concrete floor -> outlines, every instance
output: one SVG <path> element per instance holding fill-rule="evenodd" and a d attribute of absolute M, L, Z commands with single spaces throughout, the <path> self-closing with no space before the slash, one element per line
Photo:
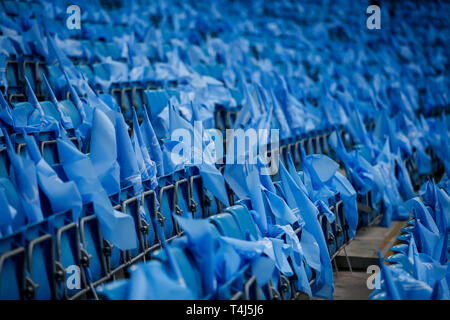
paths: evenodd
<path fill-rule="evenodd" d="M 371 273 L 367 273 L 368 266 L 373 265 L 378 265 L 377 251 L 379 250 L 384 259 L 391 254 L 389 248 L 397 243 L 397 237 L 400 233 L 400 229 L 405 226 L 406 221 L 392 221 L 390 228 L 386 228 L 374 225 L 369 228 L 363 228 L 359 230 L 354 240 L 345 248 L 354 273 L 350 272 L 344 251 L 336 257 L 336 262 L 339 272 L 334 273 L 335 286 L 334 299 L 339 300 L 367 300 L 372 291 L 367 286 L 367 281 Z"/>
<path fill-rule="evenodd" d="M 368 300 L 369 295 L 371 294 L 372 290 L 368 289 L 366 284 L 367 280 L 370 275 L 364 272 L 355 272 L 341 271 L 338 273 L 334 273 L 335 288 L 334 295 L 334 300 Z"/>
<path fill-rule="evenodd" d="M 355 238 L 346 249 L 349 256 L 362 257 L 366 257 L 377 258 L 377 251 L 378 249 L 381 253 L 384 258 L 389 254 L 389 248 L 393 246 L 397 241 L 397 237 L 400 233 L 400 229 L 404 227 L 406 223 L 405 221 L 392 221 L 390 228 L 381 227 L 376 225 L 358 230 L 357 234 Z M 343 253 L 339 254 L 343 256 Z"/>

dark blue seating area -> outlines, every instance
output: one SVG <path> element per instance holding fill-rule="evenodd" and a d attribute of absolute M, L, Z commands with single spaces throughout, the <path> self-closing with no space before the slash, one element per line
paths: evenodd
<path fill-rule="evenodd" d="M 392 265 L 382 268 L 382 287 L 373 292 L 371 299 L 449 299 L 447 279 L 420 269 L 422 263 L 448 268 L 450 212 L 448 175 L 450 166 L 449 76 L 449 4 L 443 1 L 427 2 L 409 1 L 382 3 L 382 29 L 369 31 L 366 26 L 366 3 L 279 0 L 275 1 L 89 1 L 1 0 L 0 10 L 0 300 L 129 299 L 133 300 L 186 299 L 257 300 L 313 298 L 333 299 L 335 259 L 358 235 L 358 229 L 378 224 L 388 228 L 393 220 L 408 220 L 411 228 L 403 230 L 402 245 L 392 248 L 397 254 L 385 260 Z M 429 290 L 417 295 L 402 284 L 389 280 L 399 273 Z M 69 29 L 74 13 L 66 9 L 72 4 L 80 9 L 80 28 Z"/>

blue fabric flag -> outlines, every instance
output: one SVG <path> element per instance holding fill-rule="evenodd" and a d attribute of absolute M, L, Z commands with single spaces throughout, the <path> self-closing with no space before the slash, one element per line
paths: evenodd
<path fill-rule="evenodd" d="M 144 111 L 144 120 L 142 124 L 141 123 L 142 137 L 146 147 L 152 160 L 155 161 L 157 168 L 158 176 L 162 176 L 165 174 L 164 169 L 163 155 L 162 154 L 161 148 L 148 116 L 148 111 Z M 144 109 L 146 108 L 144 104 Z"/>
<path fill-rule="evenodd" d="M 42 157 L 35 141 L 31 136 L 23 135 L 24 139 L 26 143 L 28 154 L 35 164 L 38 184 L 43 193 L 44 193 L 49 201 L 53 213 L 59 213 L 71 210 L 73 221 L 77 222 L 82 210 L 82 200 L 75 183 L 73 181 L 63 182 L 54 171 Z"/>
<path fill-rule="evenodd" d="M 321 270 L 317 275 L 316 281 L 313 287 L 313 294 L 316 296 L 328 299 L 332 299 L 334 290 L 333 273 L 331 262 L 325 238 L 318 220 L 318 210 L 311 201 L 288 173 L 280 159 L 279 168 L 283 189 L 285 194 L 290 194 L 292 198 L 288 203 L 289 204 L 300 209 L 300 213 L 305 223 L 304 229 L 312 235 L 319 245 L 320 251 Z"/>
<path fill-rule="evenodd" d="M 103 236 L 114 245 L 123 250 L 132 249 L 137 247 L 137 237 L 133 219 L 131 216 L 122 213 L 113 209 L 110 201 L 98 178 L 95 170 L 89 158 L 78 150 L 71 142 L 61 139 L 57 139 L 57 146 L 63 168 L 66 175 L 69 179 L 75 182 L 82 197 L 83 204 L 92 203 L 95 213 L 99 220 Z"/>
<path fill-rule="evenodd" d="M 133 130 L 134 134 L 133 139 L 133 146 L 135 150 L 136 154 L 138 153 L 136 149 L 137 147 L 141 151 L 144 167 L 147 176 L 151 183 L 152 188 L 155 188 L 157 185 L 156 177 L 157 173 L 157 169 L 155 163 L 151 158 L 147 148 L 146 148 L 142 133 L 139 124 L 136 112 L 133 107 Z"/>

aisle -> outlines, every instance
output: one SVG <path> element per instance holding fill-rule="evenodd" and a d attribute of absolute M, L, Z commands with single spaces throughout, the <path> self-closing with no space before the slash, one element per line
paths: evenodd
<path fill-rule="evenodd" d="M 335 288 L 334 299 L 339 300 L 367 300 L 372 291 L 367 285 L 367 281 L 372 273 L 367 271 L 370 265 L 378 265 L 377 251 L 379 250 L 384 259 L 393 253 L 388 250 L 398 241 L 397 237 L 406 223 L 405 221 L 392 221 L 390 228 L 386 228 L 375 225 L 368 228 L 363 228 L 359 230 L 354 240 L 348 245 L 346 249 L 353 270 L 353 274 L 349 270 L 344 251 L 340 253 L 336 260 L 339 272 L 334 272 Z"/>
<path fill-rule="evenodd" d="M 334 298 L 336 300 L 368 300 L 370 293 L 371 295 L 372 290 L 368 289 L 367 284 L 367 280 L 370 275 L 365 272 L 357 272 L 341 271 L 334 274 L 335 285 Z"/>

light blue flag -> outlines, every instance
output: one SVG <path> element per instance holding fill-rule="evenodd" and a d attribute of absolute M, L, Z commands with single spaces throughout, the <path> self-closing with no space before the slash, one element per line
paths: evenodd
<path fill-rule="evenodd" d="M 13 117 L 12 111 L 9 105 L 5 99 L 0 89 L 0 108 L 1 106 L 0 115 L 0 119 L 6 124 L 12 127 L 15 127 L 15 117 Z"/>
<path fill-rule="evenodd" d="M 172 253 L 167 243 L 166 239 L 165 234 L 162 229 L 162 227 L 157 219 L 155 214 L 152 218 L 157 233 L 160 239 L 161 244 L 166 261 L 167 261 L 172 273 L 172 275 L 180 288 L 181 292 L 192 294 L 191 290 L 187 286 L 179 266 Z"/>
<path fill-rule="evenodd" d="M 142 181 L 136 157 L 128 131 L 128 127 L 124 120 L 122 113 L 116 113 L 116 132 L 117 154 L 117 159 L 120 169 L 120 174 L 121 188 L 125 188 L 132 187 L 132 193 L 135 195 L 141 194 L 143 190 Z"/>
<path fill-rule="evenodd" d="M 344 215 L 349 227 L 349 237 L 352 238 L 355 236 L 359 217 L 357 205 L 357 194 L 355 190 L 351 184 L 340 172 L 336 172 L 330 183 L 332 189 L 339 193 L 344 205 Z"/>
<path fill-rule="evenodd" d="M 146 164 L 144 158 L 144 156 L 136 135 L 134 131 L 133 130 L 133 134 L 130 139 L 135 156 L 135 157 L 139 172 L 142 182 L 147 181 L 150 179 L 148 174 L 147 171 Z"/>
<path fill-rule="evenodd" d="M 4 189 L 0 186 L 0 205 L 2 209 L 0 212 L 0 238 L 5 237 L 13 233 L 13 228 L 12 224 L 14 217 L 17 213 L 17 211 L 8 203 L 7 196 L 5 193 Z"/>
<path fill-rule="evenodd" d="M 32 224 L 40 222 L 44 219 L 41 207 L 35 166 L 32 160 L 16 155 L 6 130 L 4 130 L 3 133 L 6 140 L 7 153 L 9 157 L 12 167 L 11 179 L 15 186 L 29 224 Z"/>
<path fill-rule="evenodd" d="M 275 223 L 282 226 L 287 225 L 291 225 L 298 221 L 299 217 L 295 216 L 292 209 L 288 206 L 284 200 L 276 194 L 270 191 L 265 189 L 263 193 L 270 209 L 276 220 Z"/>
<path fill-rule="evenodd" d="M 443 240 L 446 237 L 439 237 L 439 235 L 431 231 L 426 227 L 422 224 L 420 220 L 416 219 L 414 237 L 417 242 L 417 245 L 420 251 L 427 254 L 436 259 L 441 259 L 442 246 L 444 245 Z"/>
<path fill-rule="evenodd" d="M 340 159 L 347 167 L 350 163 L 350 157 L 347 151 L 340 135 L 338 131 L 334 130 L 330 135 L 328 139 L 328 143 L 329 145 L 333 150 L 336 154 L 338 159 Z"/>
<path fill-rule="evenodd" d="M 93 115 L 93 108 L 88 104 L 83 104 L 76 91 L 73 87 L 71 83 L 64 67 L 62 67 L 62 71 L 63 71 L 70 94 L 70 95 L 75 106 L 81 119 L 81 122 L 77 128 L 80 137 L 83 144 L 83 150 L 87 149 L 91 127 Z"/>
<path fill-rule="evenodd" d="M 380 252 L 378 251 L 379 264 L 380 264 L 381 271 L 381 275 L 385 282 L 385 288 L 388 298 L 394 300 L 400 300 L 401 298 L 400 294 L 392 278 L 391 271 L 390 267 L 389 267 L 385 265 Z"/>
<path fill-rule="evenodd" d="M 302 145 L 301 151 L 304 169 L 308 170 L 310 174 L 312 184 L 315 189 L 320 189 L 321 185 L 329 181 L 335 174 L 339 168 L 339 165 L 333 160 L 327 156 L 322 154 L 318 154 L 306 155 L 306 154 Z"/>
<path fill-rule="evenodd" d="M 375 126 L 374 135 L 376 137 L 381 141 L 384 141 L 386 137 L 388 137 L 391 145 L 391 150 L 395 153 L 397 153 L 399 144 L 397 140 L 397 136 L 396 131 L 398 131 L 394 128 L 395 124 L 392 118 L 388 118 L 385 111 L 382 111 L 377 117 Z"/>
<path fill-rule="evenodd" d="M 127 287 L 127 300 L 188 300 L 202 298 L 193 296 L 193 294 L 191 290 L 185 286 L 181 286 L 177 279 L 173 277 L 167 269 L 164 264 L 156 260 L 153 260 L 146 263 L 141 263 L 132 271 L 128 286 Z"/>
<path fill-rule="evenodd" d="M 382 284 L 382 290 L 384 290 L 386 294 L 384 299 L 393 300 L 427 300 L 431 299 L 434 290 L 426 283 L 417 279 L 412 275 L 403 269 L 398 267 L 390 266 L 384 264 L 380 253 L 378 253 L 381 267 L 381 277 L 384 281 Z"/>
<path fill-rule="evenodd" d="M 418 193 L 418 194 L 422 199 L 424 203 L 430 207 L 435 208 L 437 203 L 437 196 L 435 183 L 429 179 L 424 183 L 422 184 Z M 432 215 L 434 215 L 434 212 L 431 212 Z"/>
<path fill-rule="evenodd" d="M 247 172 L 247 166 L 243 164 L 231 164 L 227 163 L 225 166 L 223 175 L 226 181 L 230 187 L 234 192 L 239 199 L 243 199 L 250 198 L 250 193 L 248 189 L 246 180 Z"/>
<path fill-rule="evenodd" d="M 63 168 L 66 175 L 69 179 L 75 182 L 82 197 L 83 204 L 92 203 L 95 213 L 99 220 L 103 236 L 114 245 L 123 250 L 132 249 L 138 247 L 136 232 L 134 222 L 132 217 L 118 211 L 114 210 L 109 199 L 98 178 L 95 170 L 88 156 L 82 153 L 69 141 L 61 139 L 57 139 L 57 146 Z"/>
<path fill-rule="evenodd" d="M 188 248 L 192 253 L 200 269 L 206 293 L 209 294 L 214 294 L 217 289 L 217 280 L 215 276 L 215 268 L 216 268 L 214 259 L 215 251 L 215 242 L 218 241 L 211 229 L 213 226 L 208 220 L 198 219 L 195 220 L 183 218 L 179 216 L 176 216 L 177 222 L 187 235 L 189 243 Z"/>
<path fill-rule="evenodd" d="M 44 114 L 43 110 L 38 101 L 26 77 L 24 78 L 29 92 L 28 97 L 29 102 L 33 108 L 32 110 L 28 110 L 28 108 L 15 108 L 11 110 L 4 100 L 2 101 L 3 113 L 3 118 L 7 124 L 12 125 L 15 132 L 35 132 L 46 131 L 50 132 L 53 131 L 57 133 L 59 132 L 58 122 L 54 119 Z M 8 119 L 10 115 L 12 119 Z"/>
<path fill-rule="evenodd" d="M 298 185 L 301 187 L 303 192 L 309 195 L 309 194 L 313 195 L 313 191 L 310 177 L 308 173 L 309 172 L 304 172 L 304 176 L 305 184 L 298 180 L 302 179 L 300 177 L 300 176 L 296 170 L 295 166 L 293 162 L 292 157 L 290 153 L 288 153 L 288 163 L 289 173 L 292 178 L 296 183 Z"/>
<path fill-rule="evenodd" d="M 442 234 L 449 230 L 450 224 L 450 196 L 442 188 L 437 188 L 437 204 L 435 208 L 436 223 L 441 233 Z"/>
<path fill-rule="evenodd" d="M 252 275 L 256 276 L 256 281 L 259 287 L 261 288 L 266 285 L 271 279 L 275 277 L 274 273 L 275 274 L 279 274 L 275 268 L 274 262 L 268 258 L 264 256 L 260 256 L 250 262 L 250 267 Z M 276 287 L 276 283 L 272 282 L 275 287 Z"/>
<path fill-rule="evenodd" d="M 336 220 L 336 216 L 335 215 L 330 209 L 328 205 L 321 200 L 319 200 L 314 203 L 315 205 L 318 209 L 320 213 L 320 214 L 324 215 L 330 224 L 331 224 Z"/>
<path fill-rule="evenodd" d="M 408 200 L 416 196 L 415 195 L 415 194 L 409 174 L 404 162 L 401 157 L 398 153 L 394 158 L 397 165 L 399 169 L 398 177 L 399 185 L 400 192 L 402 193 L 403 197 L 404 200 Z"/>
<path fill-rule="evenodd" d="M 216 250 L 216 254 L 214 258 L 214 263 L 216 267 L 215 273 L 218 283 L 219 288 L 221 284 L 225 284 L 234 277 L 241 267 L 242 263 L 242 260 L 240 256 L 232 246 L 222 241 L 218 237 L 219 240 L 215 249 Z M 219 294 L 219 298 L 221 298 L 220 293 Z"/>
<path fill-rule="evenodd" d="M 412 212 L 416 220 L 420 220 L 421 224 L 431 231 L 432 232 L 438 235 L 439 235 L 439 230 L 434 219 L 433 218 L 429 210 L 428 209 L 418 197 L 416 197 L 406 202 L 405 205 L 407 207 L 408 211 Z"/>
<path fill-rule="evenodd" d="M 155 163 L 151 158 L 147 148 L 146 148 L 142 133 L 139 124 L 137 115 L 135 110 L 133 107 L 133 129 L 134 135 L 133 146 L 135 149 L 136 155 L 137 153 L 136 149 L 138 146 L 141 152 L 145 168 L 146 173 L 148 178 L 151 182 L 151 185 L 154 189 L 157 185 L 156 177 L 157 173 L 157 169 Z"/>
<path fill-rule="evenodd" d="M 324 235 L 318 220 L 318 210 L 311 201 L 288 173 L 281 160 L 280 160 L 279 164 L 281 180 L 284 193 L 290 195 L 291 200 L 288 200 L 288 205 L 291 201 L 293 207 L 299 208 L 302 217 L 305 223 L 304 230 L 311 234 L 318 243 L 320 250 L 321 271 L 317 274 L 317 278 L 313 288 L 313 295 L 327 299 L 332 299 L 334 290 L 333 273 L 330 257 Z"/>
<path fill-rule="evenodd" d="M 64 129 L 73 129 L 74 127 L 71 118 L 67 115 L 65 113 L 61 108 L 59 103 L 56 98 L 56 97 L 44 73 L 42 73 L 42 75 L 43 79 L 48 91 L 50 98 L 58 113 L 60 118 L 60 122 Z"/>
<path fill-rule="evenodd" d="M 338 164 L 328 157 L 320 154 L 306 155 L 303 146 L 301 146 L 302 161 L 304 172 L 304 179 L 307 183 L 306 188 L 308 191 L 308 195 L 315 201 L 322 201 L 327 204 L 330 199 L 334 198 L 335 194 L 329 187 L 328 183 L 335 174 L 339 166 Z M 297 185 L 303 185 L 299 183 L 296 178 Z M 289 153 L 290 162 L 293 163 Z M 295 175 L 292 171 L 291 176 Z"/>
<path fill-rule="evenodd" d="M 408 258 L 413 261 L 414 270 L 414 274 L 415 278 L 426 283 L 431 287 L 435 286 L 436 282 L 445 281 L 448 270 L 448 264 L 441 264 L 439 260 L 435 260 L 430 256 L 424 253 L 419 253 L 415 244 L 414 239 L 411 239 L 410 244 L 411 249 L 408 253 Z"/>
<path fill-rule="evenodd" d="M 193 144 L 190 149 L 187 143 L 188 151 L 188 164 L 196 164 L 196 155 L 201 154 L 203 155 L 201 163 L 197 165 L 205 187 L 207 189 L 226 206 L 229 206 L 229 202 L 225 185 L 225 181 L 222 175 L 212 162 L 213 157 L 207 153 L 205 156 L 206 149 L 203 140 L 203 132 L 199 132 L 193 128 L 191 124 L 188 121 L 181 117 L 177 110 L 174 108 L 173 104 L 169 103 L 170 131 L 173 132 L 178 129 L 184 129 L 190 134 Z"/>
<path fill-rule="evenodd" d="M 222 236 L 219 237 L 220 241 L 225 243 L 231 245 L 241 257 L 244 261 L 248 261 L 253 260 L 258 258 L 263 254 L 273 261 L 279 270 L 288 274 L 292 274 L 292 270 L 283 251 L 284 242 L 282 240 L 273 238 L 262 238 L 258 240 L 249 241 L 233 238 Z"/>
<path fill-rule="evenodd" d="M 47 198 L 50 204 L 53 213 L 59 213 L 71 210 L 73 221 L 77 222 L 82 210 L 82 200 L 75 183 L 73 181 L 63 182 L 54 171 L 42 157 L 35 141 L 33 137 L 27 135 L 23 135 L 30 158 L 34 161 L 36 168 L 37 180 L 40 188 Z"/>
<path fill-rule="evenodd" d="M 303 292 L 304 292 L 310 296 L 312 296 L 312 294 L 307 274 L 305 268 L 304 259 L 306 260 L 304 255 L 304 249 L 297 236 L 291 226 L 287 225 L 281 227 L 284 232 L 284 238 L 286 243 L 291 250 L 290 254 L 291 260 L 291 266 L 297 277 L 297 287 Z M 320 257 L 319 248 L 317 244 L 317 267 L 320 271 Z"/>
<path fill-rule="evenodd" d="M 225 181 L 224 178 L 220 172 L 215 166 L 206 163 L 202 163 L 204 164 L 199 165 L 199 170 L 202 177 L 204 187 L 208 190 L 223 203 L 225 207 L 230 206 L 225 185 Z"/>
<path fill-rule="evenodd" d="M 252 207 L 257 214 L 255 218 L 255 222 L 258 226 L 263 235 L 267 235 L 268 229 L 268 224 L 265 209 L 263 198 L 262 191 L 261 183 L 259 179 L 259 175 L 257 169 L 254 165 L 248 165 L 248 174 L 246 178 L 246 182 L 250 195 Z"/>
<path fill-rule="evenodd" d="M 276 191 L 275 187 L 271 178 L 270 172 L 266 165 L 263 164 L 260 157 L 257 157 L 257 163 L 256 165 L 259 172 L 259 176 L 261 183 L 262 186 L 272 193 L 276 193 Z"/>
<path fill-rule="evenodd" d="M 117 159 L 117 146 L 115 129 L 113 124 L 103 111 L 97 108 L 95 108 L 92 126 L 90 148 L 90 152 L 89 157 L 101 183 L 107 194 L 109 196 L 120 193 L 120 168 Z"/>
<path fill-rule="evenodd" d="M 435 286 L 434 286 L 432 294 L 430 299 L 433 300 L 450 300 L 450 291 L 448 283 L 446 280 L 442 279 L 442 280 L 436 282 Z"/>

